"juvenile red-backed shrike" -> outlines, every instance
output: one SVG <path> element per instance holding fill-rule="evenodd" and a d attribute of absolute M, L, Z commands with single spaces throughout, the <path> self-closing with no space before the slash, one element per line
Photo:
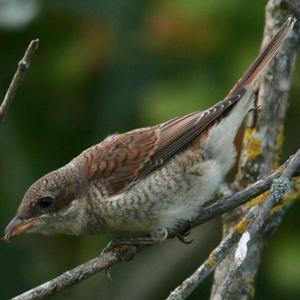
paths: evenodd
<path fill-rule="evenodd" d="M 205 111 L 199 111 L 175 118 L 152 127 L 142 128 L 108 137 L 102 142 L 87 149 L 64 166 L 38 179 L 27 191 L 19 207 L 16 215 L 7 226 L 5 230 L 5 239 L 28 232 L 38 232 L 44 234 L 54 234 L 58 233 L 79 235 L 88 233 L 97 234 L 108 232 L 113 233 L 138 233 L 149 234 L 155 239 L 166 239 L 167 230 L 174 229 L 177 225 L 187 222 L 196 216 L 201 208 L 212 196 L 236 160 L 236 152 L 233 142 L 240 125 L 253 104 L 252 95 L 255 81 L 283 44 L 293 27 L 296 20 L 289 18 L 258 56 L 250 67 L 224 99 Z"/>

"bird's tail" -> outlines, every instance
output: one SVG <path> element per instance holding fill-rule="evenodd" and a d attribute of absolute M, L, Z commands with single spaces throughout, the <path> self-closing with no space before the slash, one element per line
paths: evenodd
<path fill-rule="evenodd" d="M 241 87 L 246 86 L 250 86 L 258 77 L 262 71 L 267 65 L 281 47 L 291 31 L 296 21 L 296 18 L 291 18 L 290 16 L 275 35 L 267 45 L 263 49 L 258 56 L 237 83 L 230 91 L 226 98 L 227 98 L 235 94 Z"/>
<path fill-rule="evenodd" d="M 251 106 L 253 98 L 251 96 L 254 86 L 253 84 L 264 68 L 270 61 L 281 47 L 292 29 L 296 19 L 292 18 L 289 18 L 267 45 L 260 53 L 253 63 L 244 74 L 232 89 L 224 100 L 215 105 L 215 107 L 226 107 L 231 113 L 225 117 L 221 118 L 219 123 L 212 128 L 206 143 L 212 157 L 214 157 L 221 162 L 225 174 L 230 168 L 235 158 L 235 152 L 232 147 L 235 136 L 244 118 Z M 231 157 L 226 153 L 232 153 Z M 220 115 L 224 114 L 224 110 Z"/>

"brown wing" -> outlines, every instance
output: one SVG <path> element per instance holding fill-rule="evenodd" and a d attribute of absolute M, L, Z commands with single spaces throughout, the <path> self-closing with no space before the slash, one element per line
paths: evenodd
<path fill-rule="evenodd" d="M 108 194 L 115 194 L 122 190 L 131 182 L 137 178 L 139 172 L 150 159 L 156 149 L 159 137 L 158 130 L 154 128 L 148 128 L 146 129 L 141 129 L 118 135 L 114 135 L 106 139 L 101 143 L 90 148 L 81 154 L 78 158 L 84 158 L 79 160 L 82 167 L 85 173 L 84 176 L 91 181 L 99 181 L 104 184 L 105 187 L 104 192 L 108 192 Z"/>
<path fill-rule="evenodd" d="M 85 172 L 85 176 L 91 180 L 103 182 L 106 190 L 110 195 L 118 193 L 125 189 L 129 184 L 134 182 L 145 176 L 163 164 L 183 149 L 204 131 L 214 124 L 218 120 L 226 115 L 245 93 L 250 85 L 254 82 L 264 68 L 276 53 L 283 43 L 292 29 L 296 19 L 289 18 L 278 32 L 258 56 L 255 61 L 232 89 L 226 99 L 218 103 L 211 108 L 203 112 L 196 112 L 182 117 L 178 117 L 155 127 L 136 130 L 124 134 L 112 136 L 101 143 L 89 149 L 82 154 L 83 158 L 83 168 Z"/>
<path fill-rule="evenodd" d="M 118 193 L 124 190 L 130 184 L 140 179 L 159 167 L 184 148 L 212 124 L 215 120 L 221 116 L 239 100 L 246 90 L 242 88 L 239 94 L 220 102 L 211 108 L 203 112 L 196 112 L 182 117 L 178 117 L 160 125 L 154 127 L 135 130 L 122 134 L 113 136 L 108 138 L 101 143 L 85 151 L 82 155 L 86 173 L 85 176 L 91 180 L 98 180 L 104 184 L 106 190 L 110 195 Z"/>

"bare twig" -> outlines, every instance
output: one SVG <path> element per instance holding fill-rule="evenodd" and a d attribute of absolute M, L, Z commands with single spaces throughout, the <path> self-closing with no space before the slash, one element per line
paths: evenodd
<path fill-rule="evenodd" d="M 194 220 L 191 221 L 192 227 L 202 224 L 224 213 L 245 203 L 269 189 L 274 179 L 278 178 L 280 175 L 280 171 L 276 171 L 261 179 L 256 182 L 248 187 L 230 196 L 222 199 L 215 203 L 214 203 L 207 207 L 202 209 L 199 213 L 198 217 Z"/>
<path fill-rule="evenodd" d="M 295 171 L 300 165 L 300 151 L 299 149 L 291 160 L 281 176 L 273 181 L 270 191 L 269 195 L 262 206 L 257 212 L 253 221 L 249 226 L 242 236 L 238 247 L 236 251 L 239 255 L 235 255 L 236 262 L 232 264 L 230 269 L 225 279 L 218 292 L 215 293 L 214 298 L 215 300 L 219 300 L 224 299 L 233 280 L 237 274 L 241 265 L 247 256 L 248 248 L 254 240 L 255 237 L 259 231 L 266 222 L 270 215 L 271 209 L 281 201 L 285 193 L 290 190 L 292 186 L 292 182 L 290 180 L 293 175 Z"/>
<path fill-rule="evenodd" d="M 87 278 L 122 261 L 127 260 L 134 257 L 135 253 L 145 248 L 146 247 L 140 248 L 120 246 L 117 249 L 106 252 L 76 268 L 68 271 L 53 279 L 24 293 L 12 299 L 18 300 L 37 299 L 54 294 Z M 199 212 L 199 216 L 191 222 L 191 226 L 194 227 L 207 221 L 257 196 L 263 192 L 269 189 L 273 180 L 279 177 L 281 173 L 278 170 L 269 175 L 247 188 L 229 197 L 226 197 L 214 204 L 205 208 Z M 198 279 L 199 283 L 211 272 L 226 255 L 231 248 L 231 242 L 238 239 L 243 231 L 241 230 L 235 230 L 238 232 L 221 242 L 217 249 L 217 253 L 220 253 L 216 259 L 216 264 L 210 269 L 203 267 L 199 272 Z M 175 232 L 169 234 L 175 235 Z"/>
<path fill-rule="evenodd" d="M 265 108 L 258 113 L 254 112 L 255 116 L 248 119 L 239 166 L 239 173 L 234 184 L 240 188 L 250 184 L 271 170 L 277 167 L 280 160 L 280 155 L 282 147 L 284 134 L 284 120 L 289 103 L 288 98 L 295 61 L 299 46 L 300 32 L 299 21 L 283 47 L 278 53 L 275 58 L 269 65 L 263 77 L 261 77 L 258 87 L 256 100 L 257 104 Z M 254 289 L 253 284 L 261 260 L 263 248 L 268 241 L 268 236 L 261 231 L 257 235 L 254 242 L 249 245 L 246 260 L 241 266 L 237 275 L 230 284 L 229 291 L 223 300 L 237 299 L 246 300 L 250 299 Z M 299 15 L 299 11 L 294 10 L 300 5 L 289 5 L 299 3 L 299 0 L 269 0 L 266 9 L 266 21 L 263 45 L 271 38 L 286 18 L 291 15 Z M 215 275 L 211 299 L 215 299 L 214 295 L 220 288 L 231 269 L 234 264 L 235 258 L 233 250 L 216 270 Z M 224 225 L 224 232 L 230 232 L 231 228 L 247 213 L 248 207 L 244 206 L 230 212 L 223 217 Z M 281 220 L 277 218 L 276 222 L 270 217 L 267 223 L 271 223 L 273 232 L 279 225 Z"/>
<path fill-rule="evenodd" d="M 213 272 L 213 271 L 219 264 L 227 255 L 236 243 L 246 229 L 247 225 L 254 215 L 254 210 L 258 208 L 256 207 L 248 211 L 248 213 L 233 231 L 223 239 L 217 247 L 213 250 L 209 256 L 205 261 L 190 277 L 185 280 L 172 292 L 170 294 L 167 300 L 182 300 L 187 298 L 200 284 L 205 278 Z"/>
<path fill-rule="evenodd" d="M 0 122 L 1 124 L 15 96 L 16 92 L 22 81 L 28 68 L 29 68 L 31 60 L 34 54 L 34 53 L 38 47 L 39 41 L 38 39 L 31 41 L 23 57 L 18 64 L 18 67 L 14 76 L 6 93 L 3 101 L 0 107 Z"/>
<path fill-rule="evenodd" d="M 270 193 L 259 211 L 258 215 L 254 222 L 251 225 L 248 230 L 251 240 L 255 236 L 269 216 L 270 210 L 281 201 L 285 193 L 291 189 L 292 185 L 291 178 L 294 174 L 296 169 L 298 169 L 300 165 L 300 150 L 298 150 L 291 160 L 281 176 L 277 179 L 274 180 L 272 184 L 270 189 Z"/>
<path fill-rule="evenodd" d="M 121 252 L 111 252 L 103 253 L 95 258 L 71 270 L 66 272 L 52 280 L 46 282 L 41 285 L 26 292 L 11 299 L 12 300 L 19 300 L 40 299 L 46 296 L 49 296 L 60 291 L 81 281 L 90 277 L 94 274 L 98 272 L 106 269 L 119 262 L 130 258 L 132 254 L 133 247 L 127 247 L 123 246 Z"/>
<path fill-rule="evenodd" d="M 194 273 L 181 284 L 169 295 L 168 300 L 182 300 L 187 298 L 212 271 L 218 266 L 240 239 L 239 245 L 235 256 L 236 260 L 229 272 L 219 292 L 215 294 L 215 299 L 222 300 L 227 291 L 232 279 L 246 255 L 247 254 L 242 252 L 246 250 L 247 244 L 255 235 L 259 229 L 263 226 L 269 215 L 271 208 L 276 205 L 283 195 L 291 186 L 289 182 L 284 185 L 280 184 L 287 179 L 289 180 L 300 166 L 300 148 L 295 155 L 290 159 L 286 168 L 280 178 L 276 178 L 273 182 L 270 195 L 264 204 L 262 209 L 257 205 L 250 209 L 246 216 L 240 222 L 229 235 L 224 238 L 215 250 L 213 250 L 208 258 Z M 231 197 L 230 201 L 236 197 L 237 194 Z M 247 224 L 251 224 L 249 228 Z M 255 184 L 250 187 L 256 186 Z"/>
<path fill-rule="evenodd" d="M 278 178 L 281 174 L 280 171 L 276 171 L 261 179 L 256 182 L 248 187 L 230 196 L 222 198 L 222 199 L 200 210 L 198 216 L 190 222 L 190 226 L 193 227 L 197 226 L 206 222 L 245 203 L 269 189 L 274 179 Z M 169 232 L 169 237 L 173 237 L 179 231 L 184 230 L 184 226 L 183 228 L 177 228 L 177 232 Z M 284 168 L 286 163 L 281 167 Z"/>

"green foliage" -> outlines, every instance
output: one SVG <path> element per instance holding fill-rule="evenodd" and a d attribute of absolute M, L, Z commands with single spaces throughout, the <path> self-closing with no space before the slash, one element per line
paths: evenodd
<path fill-rule="evenodd" d="M 18 27 L 0 27 L 0 95 L 2 99 L 14 72 L 18 60 L 23 54 L 30 40 L 39 36 L 40 47 L 33 59 L 32 65 L 0 130 L 0 200 L 0 229 L 2 230 L 13 215 L 27 187 L 38 177 L 62 165 L 86 148 L 114 132 L 121 132 L 138 127 L 152 125 L 178 115 L 207 108 L 223 97 L 255 56 L 260 46 L 264 16 L 264 1 L 215 0 L 211 1 L 188 0 L 140 1 L 135 0 L 117 1 L 81 1 L 53 0 L 49 1 L 32 1 L 36 11 L 31 20 Z M 161 299 L 198 266 L 217 242 L 221 230 L 211 223 L 202 227 L 194 233 L 195 244 L 190 246 L 180 245 L 176 241 L 145 251 L 133 261 L 113 268 L 112 274 L 114 281 L 112 285 L 102 273 L 53 298 L 62 299 Z M 26 236 L 16 239 L 10 244 L 0 243 L 1 285 L 0 299 L 6 299 L 49 279 L 97 255 L 108 240 L 109 236 L 89 237 L 53 237 Z M 256 294 L 257 299 L 281 299 L 285 296 L 277 293 L 278 287 L 287 293 L 290 299 L 299 299 L 300 291 L 296 283 L 299 278 L 298 265 L 293 265 L 299 245 L 298 232 L 290 230 L 284 221 L 280 231 L 276 236 L 276 241 L 266 251 L 266 259 L 258 279 L 260 283 Z M 291 98 L 292 104 L 286 127 L 285 157 L 299 146 L 299 135 L 300 89 L 299 82 L 295 82 Z M 195 292 L 191 299 L 208 298 L 210 282 Z M 300 220 L 294 217 L 293 228 L 299 228 Z M 295 204 L 294 209 L 299 215 L 299 205 Z M 300 67 L 296 71 L 295 78 L 299 78 Z"/>

